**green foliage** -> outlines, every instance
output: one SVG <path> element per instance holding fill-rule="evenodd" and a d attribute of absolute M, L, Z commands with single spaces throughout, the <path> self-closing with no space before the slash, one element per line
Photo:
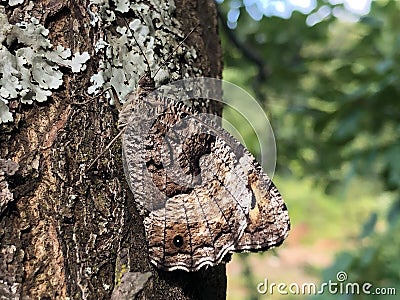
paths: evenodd
<path fill-rule="evenodd" d="M 284 163 L 282 167 L 286 167 L 293 172 L 293 164 L 302 168 L 294 168 L 298 175 L 311 174 L 329 185 L 350 174 L 356 174 L 368 177 L 381 176 L 386 188 L 394 189 L 400 186 L 400 160 L 395 159 L 400 149 L 399 139 L 400 131 L 399 119 L 400 109 L 398 102 L 400 88 L 398 84 L 400 72 L 400 45 L 399 30 L 396 26 L 400 7 L 400 3 L 396 1 L 382 2 L 372 2 L 371 13 L 358 23 L 343 23 L 331 17 L 311 27 L 307 27 L 305 15 L 295 12 L 289 20 L 272 17 L 263 19 L 259 22 L 252 21 L 248 15 L 241 13 L 235 33 L 246 47 L 258 49 L 258 53 L 267 64 L 270 74 L 261 86 L 256 83 L 257 67 L 248 68 L 246 59 L 241 59 L 241 53 L 237 48 L 226 47 L 225 56 L 228 80 L 240 77 L 239 84 L 252 87 L 255 94 L 265 95 L 264 102 L 278 131 L 279 153 L 278 164 Z M 223 43 L 230 44 L 224 36 Z"/>
<path fill-rule="evenodd" d="M 330 280 L 337 282 L 336 277 L 338 272 L 345 271 L 348 277 L 344 284 L 351 283 L 357 283 L 361 286 L 366 283 L 371 283 L 370 293 L 374 293 L 373 298 L 377 300 L 384 299 L 395 299 L 392 288 L 394 288 L 397 295 L 400 290 L 400 262 L 398 258 L 398 249 L 400 249 L 400 236 L 398 233 L 400 229 L 400 222 L 397 222 L 382 234 L 374 234 L 368 239 L 359 241 L 361 248 L 356 251 L 341 253 L 336 259 L 335 264 L 323 272 L 323 282 L 327 282 Z M 327 293 L 312 299 L 365 299 L 365 293 L 360 292 L 360 294 L 342 294 L 330 295 Z M 377 294 L 376 288 L 381 289 L 381 293 L 385 292 L 387 294 L 381 295 Z"/>
<path fill-rule="evenodd" d="M 302 242 L 311 245 L 316 241 L 324 239 L 340 241 L 347 244 L 349 238 L 357 237 L 360 227 L 357 220 L 368 220 L 371 211 L 375 212 L 376 218 L 382 220 L 386 211 L 385 207 L 382 207 L 381 202 L 375 200 L 379 195 L 375 190 L 380 187 L 375 183 L 369 182 L 367 187 L 363 187 L 360 183 L 366 183 L 359 180 L 354 180 L 347 190 L 345 197 L 339 197 L 325 194 L 322 189 L 315 185 L 310 178 L 301 179 L 290 177 L 275 177 L 274 181 L 285 198 L 288 205 L 292 224 L 294 228 L 302 225 L 307 228 L 307 234 L 302 240 Z M 358 209 L 354 209 L 354 195 L 357 196 L 357 203 Z M 364 232 L 368 232 L 368 226 L 365 226 Z M 343 229 L 346 229 L 346 235 L 343 234 Z M 365 223 L 368 224 L 373 222 L 371 221 Z"/>
<path fill-rule="evenodd" d="M 266 64 L 261 70 L 257 64 L 248 65 L 250 60 L 223 35 L 223 45 L 226 50 L 225 57 L 226 78 L 250 89 L 266 107 L 277 137 L 278 161 L 278 170 L 280 174 L 300 176 L 314 181 L 327 192 L 337 196 L 339 192 L 349 192 L 350 184 L 361 184 L 360 188 L 369 189 L 369 182 L 376 182 L 377 193 L 390 192 L 390 197 L 379 197 L 385 201 L 375 200 L 378 205 L 390 213 L 382 219 L 382 209 L 377 206 L 361 229 L 358 249 L 338 255 L 335 265 L 324 274 L 324 279 L 334 279 L 338 271 L 345 270 L 352 281 L 368 280 L 376 286 L 398 286 L 400 263 L 398 256 L 400 248 L 398 217 L 400 210 L 400 29 L 397 22 L 400 11 L 400 1 L 372 1 L 370 13 L 355 23 L 345 23 L 330 16 L 310 28 L 306 24 L 307 15 L 295 12 L 289 20 L 274 17 L 264 18 L 257 22 L 251 19 L 242 8 L 235 33 L 243 47 L 256 51 Z M 353 194 L 352 206 L 356 209 L 361 205 L 358 194 Z M 227 11 L 230 1 L 226 1 L 219 9 Z M 316 10 L 328 2 L 319 1 Z M 363 299 L 350 296 L 346 294 L 346 299 Z M 328 212 L 335 212 L 327 203 Z M 260 76 L 267 69 L 267 77 Z M 323 299 L 328 299 L 328 295 L 323 295 Z M 294 219 L 301 218 L 295 214 Z"/>

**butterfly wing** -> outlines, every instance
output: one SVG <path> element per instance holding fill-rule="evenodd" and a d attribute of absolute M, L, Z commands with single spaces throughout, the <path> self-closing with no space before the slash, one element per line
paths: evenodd
<path fill-rule="evenodd" d="M 215 124 L 209 115 L 199 115 L 195 114 L 192 118 L 196 121 L 192 128 L 201 128 L 216 136 L 216 142 L 212 151 L 214 155 L 213 160 L 218 162 L 222 165 L 227 162 L 232 162 L 224 173 L 219 175 L 221 187 L 228 190 L 231 195 L 234 195 L 235 201 L 230 202 L 232 206 L 240 207 L 245 211 L 247 226 L 241 237 L 235 245 L 234 251 L 238 252 L 245 251 L 263 251 L 280 245 L 286 238 L 290 229 L 290 221 L 287 208 L 280 193 L 272 181 L 259 164 L 251 153 L 238 141 L 221 127 Z"/>
<path fill-rule="evenodd" d="M 123 151 L 124 169 L 128 183 L 134 195 L 135 201 L 143 217 L 151 262 L 160 268 L 167 270 L 183 269 L 189 271 L 197 270 L 206 265 L 215 265 L 222 261 L 225 255 L 233 249 L 247 225 L 245 209 L 236 205 L 235 192 L 231 192 L 221 184 L 221 178 L 234 167 L 233 162 L 224 163 L 224 153 L 216 154 L 215 137 L 205 126 L 199 126 L 198 122 L 182 121 L 194 113 L 184 105 L 165 105 L 165 101 L 158 101 L 159 105 L 154 105 L 156 98 L 149 104 L 143 103 L 138 110 L 134 111 L 123 136 Z M 232 179 L 228 185 L 237 185 Z M 250 199 L 251 195 L 248 191 L 245 196 Z"/>
<path fill-rule="evenodd" d="M 247 226 L 242 236 L 235 246 L 235 251 L 263 251 L 280 245 L 287 236 L 290 229 L 290 222 L 287 208 L 282 197 L 271 179 L 262 171 L 257 162 L 253 160 L 252 167 L 248 177 L 248 186 L 251 191 L 253 199 L 247 220 Z M 254 159 L 249 155 L 249 160 Z"/>
<path fill-rule="evenodd" d="M 267 249 L 282 242 L 287 235 L 289 219 L 282 199 L 271 181 L 244 147 L 220 127 L 215 125 L 210 116 L 196 114 L 183 104 L 170 103 L 165 99 L 150 99 L 147 96 L 133 112 L 123 137 L 123 146 L 124 168 L 128 183 L 134 195 L 136 203 L 143 217 L 151 262 L 160 268 L 167 270 L 181 269 L 188 271 L 197 270 L 206 265 L 215 265 L 221 262 L 227 253 L 234 251 Z"/>

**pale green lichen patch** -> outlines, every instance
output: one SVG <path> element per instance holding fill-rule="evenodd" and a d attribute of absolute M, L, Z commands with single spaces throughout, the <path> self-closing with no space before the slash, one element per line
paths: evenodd
<path fill-rule="evenodd" d="M 7 100 L 3 101 L 0 96 L 0 123 L 3 122 L 8 122 L 13 120 L 12 115 L 9 111 L 8 107 L 7 106 L 8 102 L 6 101 Z"/>
<path fill-rule="evenodd" d="M 34 18 L 31 18 L 30 22 L 23 22 L 13 25 L 9 24 L 5 11 L 3 6 L 0 6 L 0 123 L 12 121 L 12 115 L 7 105 L 11 101 L 18 101 L 22 103 L 32 103 L 33 101 L 44 102 L 52 94 L 52 90 L 58 89 L 63 83 L 62 78 L 63 74 L 59 66 L 69 67 L 75 73 L 82 71 L 86 68 L 85 63 L 90 58 L 88 52 L 71 54 L 71 51 L 61 46 L 54 47 L 48 38 L 49 31 Z"/>
<path fill-rule="evenodd" d="M 90 58 L 90 56 L 87 51 L 82 53 L 83 54 L 75 53 L 73 56 L 71 60 L 70 67 L 71 65 L 72 72 L 77 73 L 86 69 L 86 64 L 85 66 L 86 61 Z"/>
<path fill-rule="evenodd" d="M 180 22 L 172 15 L 176 8 L 173 0 L 159 1 L 152 0 L 144 2 L 138 1 L 114 0 L 109 1 L 101 0 L 92 0 L 88 8 L 91 19 L 91 25 L 97 28 L 103 29 L 95 46 L 96 51 L 102 52 L 105 59 L 100 61 L 98 72 L 91 77 L 91 85 L 88 89 L 89 94 L 99 93 L 111 85 L 115 88 L 120 100 L 124 101 L 125 96 L 136 88 L 137 80 L 149 67 L 157 85 L 168 80 L 182 79 L 187 72 L 188 65 L 192 65 L 190 62 L 196 59 L 196 49 L 189 49 L 184 44 L 178 52 L 169 57 L 180 42 L 184 37 Z M 108 29 L 116 18 L 116 14 L 121 19 L 122 13 L 130 12 L 134 17 L 128 20 L 130 30 L 125 26 L 119 27 L 114 31 Z M 201 70 L 197 70 L 194 76 L 201 76 Z M 182 58 L 187 62 L 186 66 L 181 63 Z M 135 40 L 132 36 L 134 33 Z M 168 57 L 168 61 L 164 62 Z"/>
<path fill-rule="evenodd" d="M 9 0 L 8 3 L 10 6 L 15 6 L 19 4 L 21 4 L 25 1 L 23 0 Z M 6 0 L 2 0 L 2 2 L 6 2 Z"/>

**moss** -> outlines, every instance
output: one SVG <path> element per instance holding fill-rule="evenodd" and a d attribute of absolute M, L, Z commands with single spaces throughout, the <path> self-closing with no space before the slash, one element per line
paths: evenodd
<path fill-rule="evenodd" d="M 116 270 L 115 279 L 115 286 L 117 286 L 121 284 L 121 280 L 123 276 L 128 270 L 128 266 L 124 264 L 122 265 L 121 265 L 119 270 Z"/>

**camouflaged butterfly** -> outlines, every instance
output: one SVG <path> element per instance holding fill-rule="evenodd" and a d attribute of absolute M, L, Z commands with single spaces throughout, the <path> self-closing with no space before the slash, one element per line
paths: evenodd
<path fill-rule="evenodd" d="M 149 71 L 139 79 L 137 91 L 129 96 L 120 113 L 119 122 L 124 129 L 122 146 L 124 170 L 127 181 L 134 196 L 134 200 L 143 218 L 150 260 L 158 268 L 170 271 L 178 269 L 195 272 L 204 266 L 214 266 L 224 261 L 224 257 L 231 252 L 252 251 L 262 251 L 280 245 L 288 235 L 290 224 L 287 208 L 280 194 L 274 184 L 255 159 L 236 139 L 215 123 L 212 116 L 196 112 L 178 100 L 169 97 L 155 89 L 155 84 Z"/>

